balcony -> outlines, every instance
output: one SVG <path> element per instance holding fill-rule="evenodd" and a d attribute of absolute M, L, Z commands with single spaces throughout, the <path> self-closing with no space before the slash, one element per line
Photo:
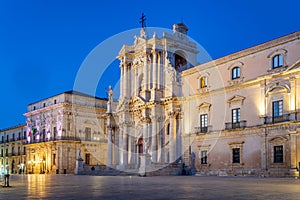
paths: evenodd
<path fill-rule="evenodd" d="M 70 141 L 81 141 L 80 138 L 76 137 L 68 136 L 61 136 L 63 137 L 59 137 L 53 138 L 55 137 L 47 138 L 42 138 L 38 140 L 30 141 L 31 142 L 26 141 L 26 144 L 42 143 L 44 142 L 57 141 L 65 140 Z"/>
<path fill-rule="evenodd" d="M 245 120 L 242 121 L 233 123 L 231 122 L 229 122 L 225 123 L 225 130 L 241 129 L 246 128 L 247 124 L 247 121 Z"/>
<path fill-rule="evenodd" d="M 269 116 L 265 117 L 264 122 L 264 124 L 271 124 L 283 122 L 290 121 L 290 114 L 283 114 L 285 115 L 277 116 Z"/>
<path fill-rule="evenodd" d="M 211 131 L 212 126 L 208 126 L 204 127 L 198 126 L 200 127 L 194 127 L 195 131 L 195 134 L 202 134 L 207 133 Z"/>

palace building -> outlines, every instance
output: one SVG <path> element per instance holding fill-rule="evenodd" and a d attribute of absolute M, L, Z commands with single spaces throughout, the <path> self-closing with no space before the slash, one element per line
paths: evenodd
<path fill-rule="evenodd" d="M 87 166 L 105 163 L 107 159 L 107 139 L 104 134 L 106 128 L 104 119 L 102 116 L 106 109 L 106 99 L 98 98 L 74 91 L 69 91 L 28 105 L 28 111 L 25 115 L 27 119 L 26 122 L 26 138 L 27 173 L 54 173 L 59 174 L 74 173 L 77 153 L 77 149 L 81 149 L 82 155 Z"/>
<path fill-rule="evenodd" d="M 139 173 L 142 167 L 145 172 L 153 172 L 171 166 L 179 168 L 183 166 L 200 175 L 252 175 L 275 176 L 299 176 L 300 163 L 300 31 L 264 43 L 205 63 L 197 63 L 197 55 L 204 52 L 197 50 L 197 44 L 187 37 L 188 28 L 184 23 L 173 24 L 173 33 L 165 33 L 160 37 L 155 33 L 151 36 L 147 35 L 146 27 L 142 27 L 140 35 L 135 37 L 133 46 L 123 45 L 117 57 L 120 62 L 120 95 L 118 100 L 114 102 L 112 87 L 108 92 L 108 99 L 95 97 L 74 91 L 69 91 L 28 105 L 26 124 L 0 131 L 2 139 L 0 163 L 2 172 L 9 165 L 12 173 L 22 172 L 31 173 L 74 173 L 76 162 L 82 159 L 84 170 L 102 170 L 94 167 L 100 165 L 123 171 Z M 158 175 L 164 175 L 162 170 Z"/>

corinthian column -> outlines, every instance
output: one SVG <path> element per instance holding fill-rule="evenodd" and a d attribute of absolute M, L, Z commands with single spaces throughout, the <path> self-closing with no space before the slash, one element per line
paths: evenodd
<path fill-rule="evenodd" d="M 143 120 L 144 121 L 143 130 L 143 140 L 144 154 L 147 154 L 148 153 L 149 141 L 149 127 L 150 119 L 145 117 Z"/>
<path fill-rule="evenodd" d="M 128 79 L 127 75 L 128 77 L 127 66 L 125 62 L 124 67 L 124 80 L 123 91 L 124 97 L 127 97 L 128 83 Z"/>
<path fill-rule="evenodd" d="M 144 69 L 143 67 L 144 72 L 143 73 L 144 75 L 143 79 L 144 77 L 144 90 L 148 90 L 149 81 L 148 76 L 148 61 L 147 54 L 145 54 L 144 59 Z"/>
<path fill-rule="evenodd" d="M 152 131 L 151 144 L 152 158 L 152 162 L 157 162 L 157 121 L 155 117 L 153 117 L 151 121 L 152 121 Z"/>
<path fill-rule="evenodd" d="M 153 84 L 152 82 L 153 88 L 153 89 L 157 89 L 157 51 L 156 53 L 155 48 L 152 52 L 153 56 L 153 62 L 152 60 L 153 64 L 152 66 L 153 71 L 152 75 L 153 79 Z"/>
<path fill-rule="evenodd" d="M 108 151 L 107 160 L 107 166 L 111 166 L 112 164 L 112 129 L 109 117 L 107 122 L 108 134 L 108 149 L 107 153 Z"/>
<path fill-rule="evenodd" d="M 169 114 L 170 120 L 170 124 L 169 129 L 170 127 L 169 134 L 169 158 L 170 158 L 169 162 L 171 163 L 176 161 L 176 139 L 175 124 L 176 126 L 175 121 L 176 123 L 175 118 L 175 112 L 170 112 Z"/>
<path fill-rule="evenodd" d="M 123 162 L 124 166 L 128 165 L 128 127 L 126 124 L 124 128 L 123 139 Z"/>

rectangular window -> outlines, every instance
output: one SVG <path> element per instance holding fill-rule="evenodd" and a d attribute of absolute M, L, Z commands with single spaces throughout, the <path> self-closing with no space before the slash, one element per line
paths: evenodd
<path fill-rule="evenodd" d="M 208 151 L 205 150 L 201 151 L 201 164 L 207 164 L 207 152 Z"/>
<path fill-rule="evenodd" d="M 201 132 L 207 132 L 208 122 L 208 115 L 206 114 L 202 114 L 204 115 L 200 115 L 200 124 Z"/>
<path fill-rule="evenodd" d="M 67 130 L 70 131 L 71 129 L 71 123 L 69 121 L 67 124 Z"/>
<path fill-rule="evenodd" d="M 232 123 L 239 123 L 240 121 L 240 108 L 236 108 L 238 109 L 232 109 Z"/>
<path fill-rule="evenodd" d="M 22 148 L 18 147 L 18 155 L 22 154 L 21 153 L 21 149 Z"/>
<path fill-rule="evenodd" d="M 281 145 L 279 146 L 274 146 L 274 163 L 283 163 L 283 146 Z"/>
<path fill-rule="evenodd" d="M 23 147 L 23 155 L 26 155 L 26 147 Z"/>
<path fill-rule="evenodd" d="M 86 154 L 85 155 L 85 164 L 89 165 L 90 163 L 90 154 L 88 153 Z"/>
<path fill-rule="evenodd" d="M 85 141 L 91 141 L 91 128 L 86 127 L 85 130 Z"/>
<path fill-rule="evenodd" d="M 21 140 L 21 132 L 19 132 L 18 135 L 18 140 Z"/>
<path fill-rule="evenodd" d="M 56 127 L 53 127 L 53 139 L 55 140 L 56 139 L 57 131 Z"/>
<path fill-rule="evenodd" d="M 201 77 L 200 80 L 200 88 L 206 88 L 207 86 L 207 77 Z"/>
<path fill-rule="evenodd" d="M 240 162 L 240 148 L 233 148 L 232 151 L 232 163 L 235 164 L 239 164 Z"/>
<path fill-rule="evenodd" d="M 56 154 L 53 154 L 52 159 L 52 165 L 56 165 Z"/>
<path fill-rule="evenodd" d="M 272 107 L 273 105 L 273 116 L 274 118 L 279 117 L 283 115 L 283 101 L 281 100 L 279 101 L 274 101 Z"/>

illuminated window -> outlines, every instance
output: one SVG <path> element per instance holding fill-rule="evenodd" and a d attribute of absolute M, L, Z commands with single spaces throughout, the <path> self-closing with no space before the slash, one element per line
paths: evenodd
<path fill-rule="evenodd" d="M 232 109 L 232 123 L 239 123 L 240 121 L 240 108 L 236 108 L 238 109 Z"/>
<path fill-rule="evenodd" d="M 280 53 L 279 55 L 275 55 L 272 60 L 273 66 L 271 67 L 276 68 L 284 66 L 283 65 L 283 57 Z"/>
<path fill-rule="evenodd" d="M 200 115 L 200 124 L 201 132 L 207 132 L 208 124 L 208 115 L 206 114 L 202 114 L 204 115 Z"/>
<path fill-rule="evenodd" d="M 280 117 L 283 115 L 283 101 L 281 100 L 279 101 L 275 101 L 272 103 L 273 109 L 273 118 Z"/>
<path fill-rule="evenodd" d="M 200 78 L 200 88 L 206 88 L 207 86 L 207 77 L 204 76 Z"/>
<path fill-rule="evenodd" d="M 201 164 L 207 164 L 207 150 L 203 150 L 202 152 L 201 150 Z"/>
<path fill-rule="evenodd" d="M 274 146 L 274 163 L 283 163 L 283 146 L 281 145 L 279 146 Z"/>
<path fill-rule="evenodd" d="M 234 79 L 240 78 L 240 67 L 234 67 L 231 72 L 231 78 Z"/>

